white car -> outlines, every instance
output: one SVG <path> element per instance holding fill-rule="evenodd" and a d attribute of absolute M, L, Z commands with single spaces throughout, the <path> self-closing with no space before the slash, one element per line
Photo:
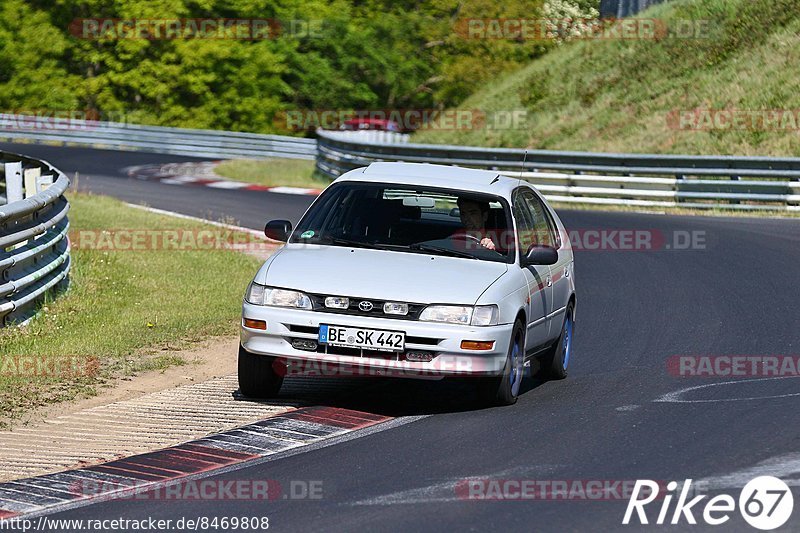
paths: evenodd
<path fill-rule="evenodd" d="M 427 164 L 377 163 L 342 174 L 314 201 L 293 231 L 289 220 L 270 221 L 264 230 L 268 237 L 287 243 L 261 266 L 244 298 L 238 373 L 241 393 L 254 398 L 276 396 L 287 373 L 392 376 L 419 378 L 469 377 L 489 403 L 510 404 L 517 400 L 526 362 L 537 356 L 544 376 L 560 379 L 566 377 L 571 355 L 576 305 L 573 253 L 565 228 L 551 207 L 529 183 L 490 171 Z"/>

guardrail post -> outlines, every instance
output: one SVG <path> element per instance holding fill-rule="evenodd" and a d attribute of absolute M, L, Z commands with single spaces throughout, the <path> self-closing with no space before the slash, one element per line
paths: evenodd
<path fill-rule="evenodd" d="M 30 169 L 24 169 L 23 173 L 24 177 L 25 197 L 33 196 L 39 192 L 38 181 L 41 174 L 41 168 L 32 168 Z"/>
<path fill-rule="evenodd" d="M 23 200 L 23 189 L 22 166 L 21 162 L 5 163 L 6 193 L 6 199 L 8 204 L 17 201 Z"/>
<path fill-rule="evenodd" d="M 738 181 L 740 180 L 740 176 L 738 175 L 731 175 L 730 177 L 731 181 Z M 742 203 L 738 200 L 731 200 L 730 203 L 736 205 L 740 204 Z"/>
<path fill-rule="evenodd" d="M 54 180 L 53 175 L 46 174 L 40 176 L 37 181 L 37 187 L 39 191 L 45 191 L 48 187 L 52 185 Z"/>

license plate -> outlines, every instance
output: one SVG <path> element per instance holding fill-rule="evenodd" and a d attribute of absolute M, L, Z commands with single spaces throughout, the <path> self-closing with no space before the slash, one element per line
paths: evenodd
<path fill-rule="evenodd" d="M 382 351 L 404 351 L 405 334 L 401 332 L 369 329 L 326 325 L 321 325 L 319 331 L 319 343 L 335 346 L 368 349 Z"/>

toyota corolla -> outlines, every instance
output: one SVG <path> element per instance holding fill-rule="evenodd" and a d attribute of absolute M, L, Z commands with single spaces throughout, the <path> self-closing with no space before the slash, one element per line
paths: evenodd
<path fill-rule="evenodd" d="M 527 364 L 535 359 L 542 375 L 556 380 L 566 377 L 571 357 L 576 305 L 573 252 L 562 222 L 538 191 L 527 182 L 491 171 L 412 163 L 377 163 L 342 174 L 314 201 L 295 228 L 286 220 L 269 221 L 264 231 L 268 237 L 287 243 L 264 263 L 249 286 L 244 299 L 238 374 L 241 393 L 254 398 L 276 396 L 286 375 L 293 369 L 316 365 L 347 370 L 347 374 L 428 378 L 469 377 L 487 402 L 506 405 L 516 402 Z"/>

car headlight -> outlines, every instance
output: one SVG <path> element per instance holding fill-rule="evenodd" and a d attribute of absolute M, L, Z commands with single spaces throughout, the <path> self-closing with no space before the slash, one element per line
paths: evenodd
<path fill-rule="evenodd" d="M 482 326 L 490 326 L 498 324 L 499 312 L 497 305 L 481 306 L 444 306 L 436 305 L 426 307 L 420 315 L 419 320 L 424 321 L 452 323 L 465 325 Z"/>
<path fill-rule="evenodd" d="M 487 305 L 483 306 L 478 306 L 474 307 L 474 311 L 472 316 L 471 325 L 476 326 L 490 326 L 497 325 L 499 320 L 499 308 L 495 305 Z"/>
<path fill-rule="evenodd" d="M 300 309 L 312 309 L 312 304 L 310 298 L 304 293 L 296 291 L 269 287 L 252 282 L 248 288 L 245 298 L 246 302 L 256 305 L 297 308 Z"/>

